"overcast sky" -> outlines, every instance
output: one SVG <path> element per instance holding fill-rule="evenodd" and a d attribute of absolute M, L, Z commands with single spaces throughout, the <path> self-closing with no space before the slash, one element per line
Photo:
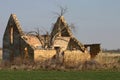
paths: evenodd
<path fill-rule="evenodd" d="M 10 14 L 12 13 L 16 14 L 22 26 L 23 31 L 27 31 L 36 30 L 34 29 L 38 27 L 42 30 L 46 30 L 50 31 L 51 28 L 53 23 L 55 23 L 57 16 L 55 13 L 60 11 L 59 6 L 67 7 L 68 9 L 68 11 L 64 16 L 68 24 L 74 23 L 76 27 L 74 34 L 83 44 L 90 43 L 101 43 L 103 49 L 104 48 L 111 49 L 115 49 L 120 48 L 120 0 L 0 0 L 0 43 L 1 48 L 2 46 L 2 39 Z"/>

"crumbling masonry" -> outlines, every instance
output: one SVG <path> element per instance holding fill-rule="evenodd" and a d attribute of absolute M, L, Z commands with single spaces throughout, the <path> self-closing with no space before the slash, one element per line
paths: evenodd
<path fill-rule="evenodd" d="M 28 59 L 34 61 L 38 61 L 54 57 L 55 55 L 57 56 L 65 54 L 68 52 L 72 54 L 72 51 L 74 51 L 74 52 L 86 55 L 91 55 L 91 58 L 93 58 L 99 53 L 100 49 L 100 44 L 84 45 L 77 40 L 73 35 L 71 30 L 70 29 L 63 16 L 59 16 L 51 32 L 51 34 L 46 33 L 45 35 L 38 35 L 40 34 L 36 32 L 35 34 L 29 33 L 24 33 L 22 30 L 18 20 L 15 14 L 11 14 L 11 15 L 8 22 L 6 29 L 4 33 L 3 40 L 3 60 L 12 61 L 16 59 L 16 58 L 20 58 L 22 60 Z M 89 52 L 88 49 L 89 46 L 91 48 Z"/>

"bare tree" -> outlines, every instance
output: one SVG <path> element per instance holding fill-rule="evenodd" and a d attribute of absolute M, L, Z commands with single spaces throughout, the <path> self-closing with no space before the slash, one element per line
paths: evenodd
<path fill-rule="evenodd" d="M 53 12 L 58 16 L 63 16 L 66 12 L 67 14 L 68 9 L 69 8 L 65 7 L 59 6 L 60 10 L 60 12 Z"/>
<path fill-rule="evenodd" d="M 69 26 L 72 31 L 75 32 L 76 32 L 76 27 L 74 23 L 71 23 Z"/>
<path fill-rule="evenodd" d="M 35 31 L 30 31 L 25 34 L 28 35 L 33 35 L 37 37 L 42 45 L 43 48 L 44 46 L 44 40 L 43 40 L 41 35 L 40 32 L 41 32 L 39 28 L 35 28 Z"/>
<path fill-rule="evenodd" d="M 64 15 L 67 11 L 67 7 L 65 7 L 65 8 L 60 6 L 60 16 Z"/>

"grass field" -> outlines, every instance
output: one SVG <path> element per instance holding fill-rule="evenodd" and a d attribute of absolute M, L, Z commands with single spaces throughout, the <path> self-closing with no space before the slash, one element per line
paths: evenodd
<path fill-rule="evenodd" d="M 0 80 L 120 80 L 120 69 L 118 69 L 118 72 L 116 68 L 115 71 L 113 67 L 112 69 L 114 70 L 111 70 L 110 68 L 106 70 L 107 69 L 99 70 L 95 70 L 97 71 L 93 70 L 77 71 L 76 70 L 70 71 L 72 70 L 64 71 L 65 70 L 57 71 L 53 70 L 49 71 L 45 70 L 47 71 L 41 70 L 33 70 L 27 71 L 23 69 L 22 71 L 21 69 L 15 70 L 10 68 L 6 69 L 2 68 L 4 69 L 1 68 L 0 73 Z M 109 62 L 113 62 L 113 63 L 118 61 L 119 59 L 120 61 L 120 54 L 99 54 L 96 60 L 97 60 L 103 63 Z M 2 58 L 1 55 L 1 51 L 0 54 L 0 59 Z"/>
<path fill-rule="evenodd" d="M 1 70 L 0 73 L 0 80 L 120 80 L 120 72 L 116 71 L 66 71 L 68 72 L 60 71 L 15 71 Z"/>

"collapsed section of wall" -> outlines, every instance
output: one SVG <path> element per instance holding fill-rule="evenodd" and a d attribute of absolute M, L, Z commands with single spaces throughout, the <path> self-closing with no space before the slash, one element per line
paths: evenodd
<path fill-rule="evenodd" d="M 71 51 L 67 50 L 63 52 L 65 53 L 60 57 L 58 57 L 64 59 L 64 61 L 63 59 L 64 63 L 72 63 L 70 64 L 74 63 L 77 63 L 85 61 L 90 59 L 90 54 L 88 53 L 84 53 L 79 50 L 75 50 Z M 57 56 L 56 50 L 35 50 L 34 53 L 34 61 L 43 61 L 51 59 L 55 56 Z"/>
<path fill-rule="evenodd" d="M 34 53 L 34 59 L 35 63 L 37 61 L 43 61 L 47 60 L 51 58 L 56 54 L 56 50 L 35 50 Z"/>
<path fill-rule="evenodd" d="M 64 65 L 67 66 L 71 67 L 78 66 L 84 62 L 85 61 L 90 60 L 90 54 L 88 53 L 84 53 L 78 50 L 75 50 L 71 51 L 67 50 L 66 52 L 65 50 L 64 59 Z"/>

